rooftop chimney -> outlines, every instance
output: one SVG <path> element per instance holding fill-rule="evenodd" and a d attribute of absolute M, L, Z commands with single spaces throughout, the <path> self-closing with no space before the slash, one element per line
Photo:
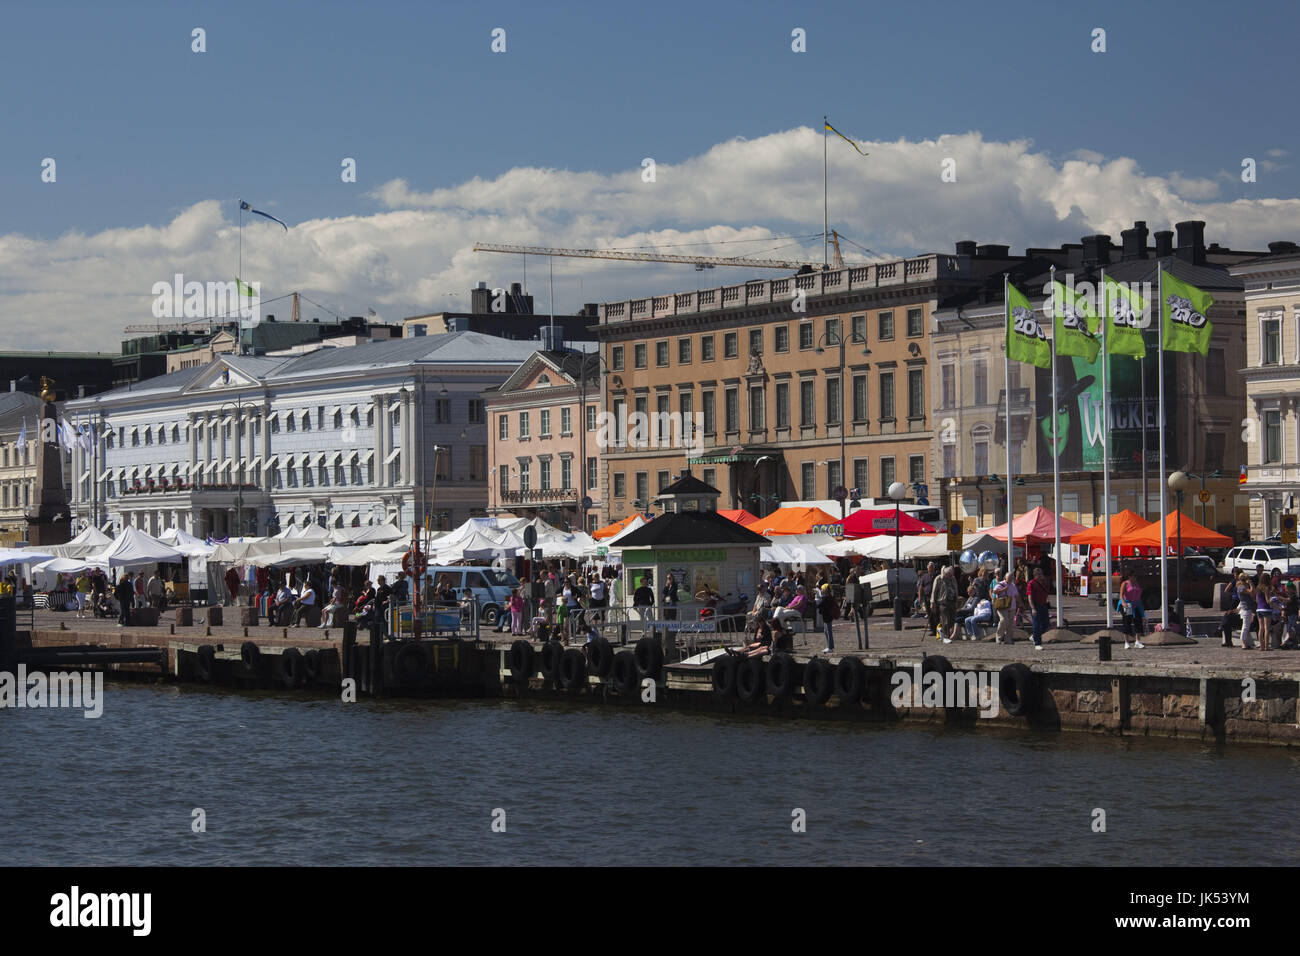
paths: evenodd
<path fill-rule="evenodd" d="M 1109 264 L 1110 260 L 1110 254 L 1111 240 L 1109 235 L 1095 235 L 1082 238 L 1082 265 L 1085 270 Z"/>
<path fill-rule="evenodd" d="M 1268 243 L 1269 251 L 1271 255 L 1286 255 L 1300 252 L 1300 249 L 1295 242 L 1289 241 L 1277 241 Z"/>
<path fill-rule="evenodd" d="M 984 258 L 1007 258 L 1009 251 L 1009 245 L 984 244 L 977 247 L 978 256 Z"/>
<path fill-rule="evenodd" d="M 1156 258 L 1166 258 L 1172 255 L 1173 249 L 1173 232 L 1168 230 L 1163 230 L 1154 232 Z"/>
<path fill-rule="evenodd" d="M 1177 231 L 1177 257 L 1194 265 L 1204 265 L 1205 261 L 1204 229 L 1205 221 L 1185 221 L 1174 224 Z"/>
<path fill-rule="evenodd" d="M 955 250 L 957 255 L 966 255 L 974 257 L 977 253 L 977 244 L 975 241 L 966 240 L 955 242 Z"/>
<path fill-rule="evenodd" d="M 1145 259 L 1147 255 L 1147 243 L 1148 231 L 1145 221 L 1136 221 L 1133 228 L 1121 232 L 1122 242 L 1122 260 L 1126 261 L 1138 259 Z"/>
<path fill-rule="evenodd" d="M 478 281 L 476 288 L 481 289 L 486 289 L 488 284 L 484 281 Z"/>
<path fill-rule="evenodd" d="M 517 282 L 511 283 L 510 292 L 513 295 L 517 295 L 522 294 L 522 290 L 521 283 Z"/>

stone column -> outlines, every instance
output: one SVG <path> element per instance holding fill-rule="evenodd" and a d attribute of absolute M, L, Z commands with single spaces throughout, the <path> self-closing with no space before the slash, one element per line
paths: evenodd
<path fill-rule="evenodd" d="M 197 438 L 196 417 L 194 413 L 188 413 L 187 418 L 188 427 L 187 436 L 189 449 L 189 480 L 191 483 L 194 479 L 194 473 L 197 462 L 197 453 L 198 449 Z"/>
<path fill-rule="evenodd" d="M 386 465 L 387 449 L 389 436 L 387 410 L 387 396 L 377 394 L 374 398 L 375 404 L 375 486 L 381 488 L 386 487 Z"/>

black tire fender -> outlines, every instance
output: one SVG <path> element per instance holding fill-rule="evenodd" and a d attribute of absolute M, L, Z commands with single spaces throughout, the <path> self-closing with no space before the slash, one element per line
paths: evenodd
<path fill-rule="evenodd" d="M 536 671 L 536 652 L 530 641 L 519 639 L 512 643 L 508 653 L 508 667 L 517 682 L 531 677 Z"/>
<path fill-rule="evenodd" d="M 611 672 L 613 687 L 616 692 L 621 695 L 631 695 L 636 693 L 640 686 L 639 675 L 635 654 L 629 650 L 623 650 L 614 655 L 611 667 Z"/>
<path fill-rule="evenodd" d="M 792 654 L 778 653 L 773 655 L 767 666 L 767 687 L 771 694 L 778 699 L 789 699 L 793 694 L 797 684 L 796 677 L 796 662 Z"/>
<path fill-rule="evenodd" d="M 428 646 L 415 640 L 404 641 L 393 658 L 393 670 L 396 676 L 401 680 L 409 682 L 418 682 L 423 680 L 429 670 L 430 660 L 430 650 Z"/>
<path fill-rule="evenodd" d="M 729 654 L 724 654 L 714 660 L 711 676 L 713 691 L 720 697 L 727 698 L 734 697 L 736 693 L 736 682 L 738 663 L 737 658 Z"/>
<path fill-rule="evenodd" d="M 568 648 L 562 655 L 559 666 L 559 679 L 565 690 L 571 693 L 575 693 L 588 685 L 587 657 L 579 648 Z"/>
<path fill-rule="evenodd" d="M 746 703 L 765 702 L 766 698 L 765 675 L 765 667 L 761 658 L 749 657 L 739 661 L 736 671 L 735 686 L 738 697 Z"/>
<path fill-rule="evenodd" d="M 602 679 L 610 676 L 613 663 L 614 653 L 610 642 L 603 637 L 596 637 L 585 646 L 590 664 L 591 672 Z"/>
<path fill-rule="evenodd" d="M 814 658 L 805 665 L 803 677 L 803 683 L 805 699 L 807 703 L 820 706 L 826 703 L 834 689 L 834 677 L 833 670 L 829 662 L 822 658 Z"/>
<path fill-rule="evenodd" d="M 547 679 L 558 683 L 560 678 L 560 665 L 566 649 L 559 641 L 551 640 L 544 645 L 541 652 L 541 673 Z"/>
<path fill-rule="evenodd" d="M 317 649 L 310 649 L 303 654 L 304 672 L 307 683 L 314 683 L 319 679 L 321 671 L 321 652 Z"/>
<path fill-rule="evenodd" d="M 209 644 L 204 644 L 199 647 L 196 654 L 196 671 L 200 680 L 207 683 L 213 682 L 215 671 L 215 648 Z"/>
<path fill-rule="evenodd" d="M 256 643 L 251 641 L 245 641 L 241 646 L 240 652 L 241 660 L 245 667 L 251 670 L 256 670 L 260 663 L 261 657 L 260 649 Z"/>
<path fill-rule="evenodd" d="M 305 679 L 305 669 L 302 652 L 296 647 L 291 646 L 284 649 L 279 657 L 278 668 L 280 681 L 286 687 L 291 689 L 300 687 Z"/>
<path fill-rule="evenodd" d="M 835 690 L 841 704 L 846 706 L 859 703 L 862 699 L 866 685 L 866 669 L 860 658 L 853 656 L 847 656 L 841 659 L 835 670 Z"/>
<path fill-rule="evenodd" d="M 647 636 L 639 639 L 634 649 L 639 677 L 644 678 L 648 677 L 657 681 L 661 673 L 664 659 L 663 650 L 659 643 L 655 638 Z"/>
<path fill-rule="evenodd" d="M 1027 716 L 1037 711 L 1041 703 L 1041 691 L 1037 675 L 1021 662 L 1013 662 L 1003 667 L 999 673 L 999 698 L 1002 706 L 1010 716 Z"/>

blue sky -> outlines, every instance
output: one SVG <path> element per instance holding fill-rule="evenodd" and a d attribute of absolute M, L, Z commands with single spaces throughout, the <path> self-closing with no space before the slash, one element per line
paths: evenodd
<path fill-rule="evenodd" d="M 737 137 L 753 141 L 804 127 L 817 128 L 823 112 L 845 133 L 880 144 L 976 132 L 985 143 L 1027 142 L 1027 151 L 1058 169 L 1071 157 L 1133 160 L 1133 175 L 1159 178 L 1188 202 L 1295 197 L 1298 189 L 1293 102 L 1297 10 L 1284 4 L 1160 3 L 1004 4 L 536 3 L 67 3 L 5 4 L 0 35 L 0 196 L 5 203 L 0 235 L 45 242 L 70 235 L 164 226 L 200 202 L 215 199 L 228 223 L 241 196 L 291 223 L 373 216 L 400 207 L 375 192 L 395 180 L 424 195 L 534 167 L 613 177 L 631 173 L 647 155 L 665 166 L 686 163 Z M 832 216 L 852 238 L 882 252 L 906 254 L 930 239 L 867 208 Z M 821 229 L 820 190 L 776 216 L 719 208 L 716 224 L 810 233 Z M 1082 202 L 1075 220 L 997 224 L 1004 233 L 966 236 L 1016 246 L 1077 240 L 1081 220 L 1106 219 Z M 552 197 L 536 220 L 538 241 L 585 242 L 636 231 L 634 221 L 597 234 L 579 228 L 585 209 Z M 489 209 L 457 207 L 468 229 L 505 226 Z M 32 285 L 0 285 L 0 318 L 7 316 Z M 353 289 L 317 288 L 349 310 L 370 299 Z M 820 186 L 820 150 L 813 146 L 795 164 Z M 1240 163 L 1247 155 L 1262 163 L 1257 184 L 1240 182 Z M 357 159 L 358 183 L 339 181 L 343 157 Z M 41 159 L 57 159 L 57 184 L 40 182 Z M 678 220 L 670 204 L 646 226 L 674 228 Z M 507 30 L 507 53 L 490 53 L 490 30 Z M 808 53 L 791 53 L 791 29 L 806 29 Z M 190 52 L 193 27 L 206 29 L 207 53 Z M 1089 51 L 1094 27 L 1106 29 L 1107 53 Z M 409 285 L 392 306 L 422 309 Z M 762 188 L 788 189 L 779 171 Z M 307 275 L 269 278 L 308 287 Z M 515 240 L 513 234 L 474 233 L 472 238 Z M 1050 200 L 1068 210 L 1075 197 L 1056 194 Z M 851 170 L 869 186 L 871 165 Z M 607 266 L 601 277 L 630 275 Z"/>

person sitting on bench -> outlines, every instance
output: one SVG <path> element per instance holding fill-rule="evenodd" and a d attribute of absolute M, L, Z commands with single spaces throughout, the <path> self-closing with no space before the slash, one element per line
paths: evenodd
<path fill-rule="evenodd" d="M 798 585 L 796 593 L 785 605 L 774 612 L 773 619 L 783 627 L 788 626 L 788 622 L 800 619 L 804 616 L 804 607 L 807 602 L 804 585 Z M 783 591 L 783 596 L 789 596 L 789 588 L 785 587 Z"/>
<path fill-rule="evenodd" d="M 760 621 L 757 627 L 755 641 L 738 649 L 727 648 L 728 653 L 744 657 L 761 657 L 771 651 L 774 636 L 771 624 L 767 621 Z"/>
<path fill-rule="evenodd" d="M 309 608 L 314 607 L 316 602 L 316 594 L 311 584 L 308 580 L 303 586 L 300 595 L 294 603 L 293 618 L 293 626 L 299 627 Z"/>
<path fill-rule="evenodd" d="M 287 580 L 283 580 L 275 595 L 268 613 L 269 620 L 272 626 L 286 626 L 290 623 L 295 596 L 293 590 L 289 587 Z"/>
<path fill-rule="evenodd" d="M 992 623 L 993 611 L 991 602 L 987 597 L 978 601 L 973 612 L 965 619 L 964 624 L 966 634 L 969 639 L 976 640 L 980 637 L 979 627 Z"/>

